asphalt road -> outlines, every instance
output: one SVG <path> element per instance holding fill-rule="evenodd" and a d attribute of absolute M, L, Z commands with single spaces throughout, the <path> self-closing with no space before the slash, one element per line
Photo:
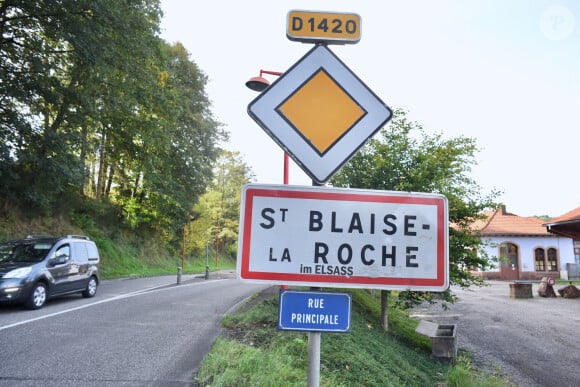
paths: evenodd
<path fill-rule="evenodd" d="M 506 375 L 515 385 L 525 387 L 573 387 L 580 386 L 580 299 L 544 298 L 538 296 L 536 283 L 533 287 L 533 299 L 515 299 L 510 297 L 509 282 L 489 281 L 490 287 L 476 287 L 470 290 L 453 289 L 460 300 L 446 311 L 442 311 L 441 306 L 423 306 L 414 310 L 413 316 L 442 324 L 457 324 L 458 342 L 459 349 L 467 350 L 474 358 L 477 367 Z M 564 287 L 555 285 L 554 290 Z"/>
<path fill-rule="evenodd" d="M 232 272 L 211 275 L 209 280 L 184 275 L 181 285 L 176 285 L 176 276 L 106 281 L 102 283 L 96 297 L 88 300 L 76 295 L 52 300 L 41 310 L 29 311 L 16 307 L 0 306 L 0 386 L 190 386 L 197 368 L 221 329 L 220 318 L 267 285 L 254 285 L 235 280 Z M 446 324 L 457 324 L 459 348 L 470 353 L 478 367 L 507 375 L 515 385 L 529 387 L 560 386 L 580 386 L 580 299 L 540 298 L 535 285 L 532 299 L 510 299 L 508 283 L 491 281 L 489 287 L 468 290 L 454 289 L 460 300 L 444 312 L 439 305 L 418 307 L 413 313 L 415 317 Z"/>
<path fill-rule="evenodd" d="M 221 317 L 241 304 L 245 299 L 266 286 L 249 284 L 234 279 L 233 272 L 222 275 L 211 274 L 208 280 L 183 275 L 181 285 L 176 285 L 176 276 L 106 281 L 100 285 L 97 296 L 89 300 L 75 295 L 49 301 L 42 310 L 29 311 L 16 307 L 0 306 L 0 386 L 189 386 L 202 358 L 209 350 L 214 339 L 220 331 Z"/>

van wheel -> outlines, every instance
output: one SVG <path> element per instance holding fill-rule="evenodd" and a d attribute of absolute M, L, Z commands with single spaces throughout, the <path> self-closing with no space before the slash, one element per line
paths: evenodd
<path fill-rule="evenodd" d="M 89 298 L 94 297 L 97 291 L 97 282 L 96 278 L 93 276 L 90 278 L 86 288 L 82 293 L 82 297 Z"/>
<path fill-rule="evenodd" d="M 47 299 L 47 289 L 45 283 L 40 282 L 35 284 L 30 295 L 28 300 L 25 305 L 29 309 L 39 309 L 43 307 Z"/>

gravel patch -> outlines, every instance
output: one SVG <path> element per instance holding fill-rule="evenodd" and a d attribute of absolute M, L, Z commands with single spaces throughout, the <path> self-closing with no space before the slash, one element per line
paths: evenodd
<path fill-rule="evenodd" d="M 580 299 L 550 298 L 539 297 L 537 291 L 539 284 L 534 283 L 532 287 L 533 298 L 519 299 L 510 297 L 509 282 L 489 281 L 488 286 L 469 289 L 451 288 L 458 297 L 458 301 L 445 310 L 438 304 L 433 305 L 423 304 L 412 311 L 411 316 L 442 324 L 457 324 L 457 330 L 459 350 L 467 351 L 473 359 L 475 367 L 507 376 L 515 385 L 529 387 L 560 386 L 580 386 Z M 564 285 L 554 285 L 554 290 L 561 289 Z"/>

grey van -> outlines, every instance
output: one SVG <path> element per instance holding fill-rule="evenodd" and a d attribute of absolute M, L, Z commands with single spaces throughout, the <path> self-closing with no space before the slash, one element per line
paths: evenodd
<path fill-rule="evenodd" d="M 64 237 L 38 236 L 29 235 L 25 238 L 11 241 L 0 244 L 0 303 L 18 303 L 23 304 L 30 309 L 40 309 L 50 297 L 75 293 L 80 293 L 85 297 L 91 297 L 95 296 L 100 281 L 99 272 L 100 257 L 95 243 L 86 236 L 68 235 Z"/>

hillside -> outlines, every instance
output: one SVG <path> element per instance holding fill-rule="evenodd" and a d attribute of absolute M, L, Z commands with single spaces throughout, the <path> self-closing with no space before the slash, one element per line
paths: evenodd
<path fill-rule="evenodd" d="M 62 206 L 49 213 L 27 209 L 12 201 L 1 200 L 0 242 L 23 237 L 27 235 L 86 235 L 96 242 L 101 256 L 101 279 L 108 279 L 129 276 L 145 276 L 176 273 L 177 268 L 182 265 L 181 244 L 174 242 L 167 242 L 150 230 L 132 229 L 123 224 L 116 215 L 116 207 L 108 205 L 97 205 L 94 201 L 79 199 L 68 201 L 68 206 Z M 205 272 L 206 258 L 189 250 L 184 257 L 184 273 Z M 230 256 L 220 255 L 218 261 L 221 268 L 233 267 L 235 263 Z M 210 269 L 215 269 L 215 259 L 211 259 Z M 211 250 L 212 258 L 215 257 L 215 250 Z"/>

